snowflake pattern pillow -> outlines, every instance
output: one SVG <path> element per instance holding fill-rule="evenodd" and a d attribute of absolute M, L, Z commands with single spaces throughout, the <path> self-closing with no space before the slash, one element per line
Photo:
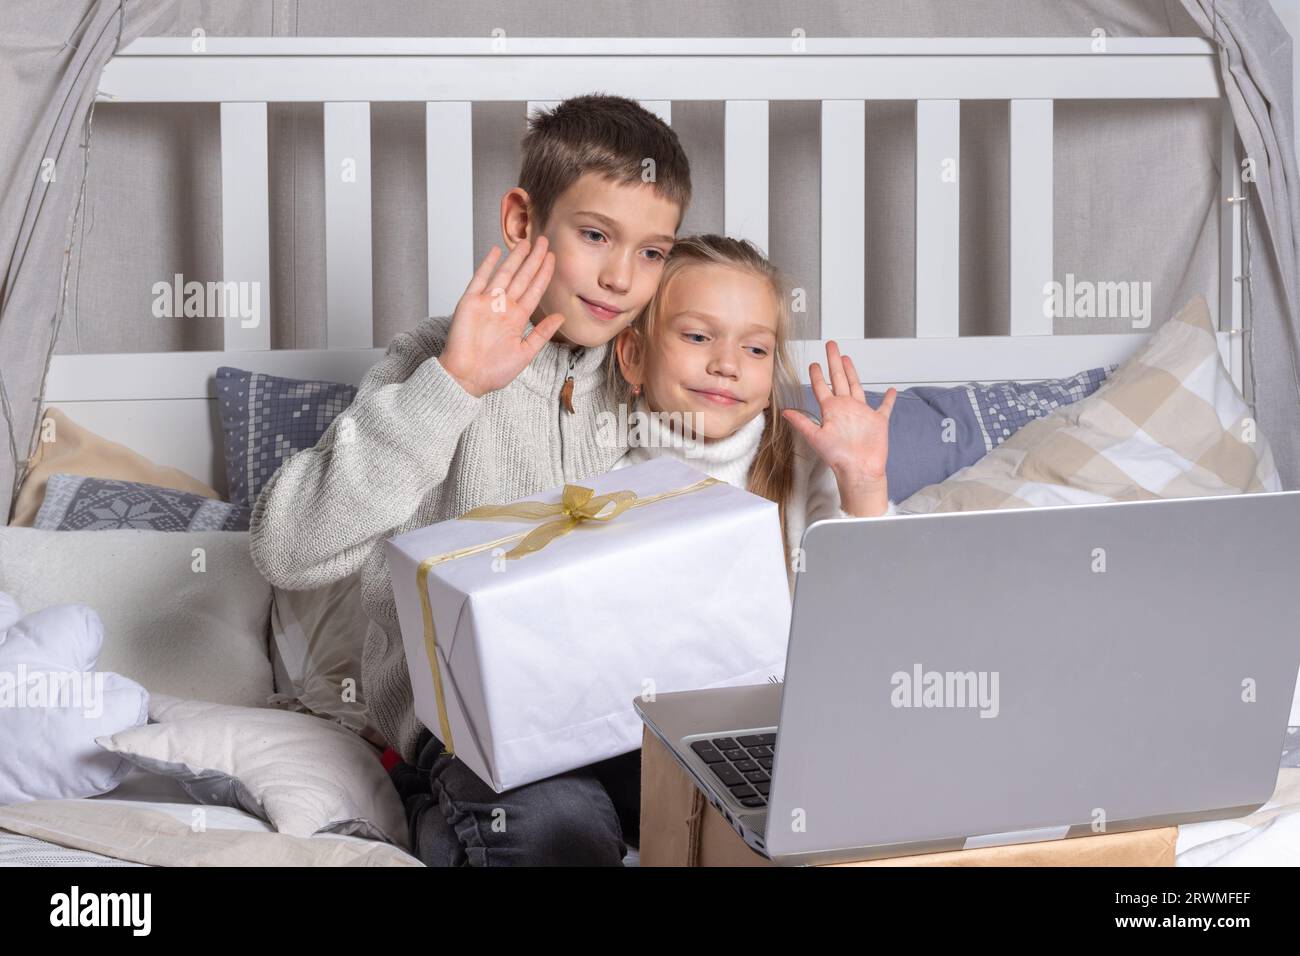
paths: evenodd
<path fill-rule="evenodd" d="M 60 473 L 49 477 L 44 500 L 34 522 L 34 528 L 50 530 L 86 530 L 133 529 L 167 531 L 247 531 L 249 526 L 249 509 L 226 502 L 178 490 L 141 483 Z"/>
<path fill-rule="evenodd" d="M 356 387 L 337 383 L 298 380 L 222 366 L 215 374 L 219 410 L 223 428 L 226 465 L 230 500 L 250 509 L 262 489 L 286 459 L 301 450 L 313 447 L 334 419 L 350 405 L 357 392 Z"/>

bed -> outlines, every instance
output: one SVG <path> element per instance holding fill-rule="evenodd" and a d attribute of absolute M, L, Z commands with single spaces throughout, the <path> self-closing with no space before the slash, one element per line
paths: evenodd
<path fill-rule="evenodd" d="M 223 351 L 55 355 L 43 399 L 81 427 L 235 500 L 224 440 L 218 367 L 274 378 L 354 386 L 384 352 L 374 340 L 370 143 L 372 102 L 424 102 L 427 157 L 428 315 L 450 315 L 473 267 L 473 106 L 511 100 L 533 109 L 588 90 L 597 75 L 603 90 L 636 98 L 671 124 L 674 101 L 724 101 L 724 231 L 769 248 L 769 103 L 820 101 L 820 337 L 796 342 L 796 365 L 805 371 L 832 338 L 860 369 L 889 371 L 863 384 L 873 390 L 1064 379 L 1084 369 L 1114 368 L 1145 346 L 1153 332 L 1056 335 L 1042 299 L 1053 274 L 1053 109 L 1059 100 L 1162 99 L 1222 100 L 1215 49 L 1202 39 L 1110 39 L 1103 54 L 1090 38 L 820 39 L 215 38 L 139 38 L 111 59 L 100 78 L 97 110 L 123 103 L 219 103 L 223 275 L 238 286 L 247 309 L 225 316 Z M 1009 336 L 961 336 L 959 322 L 959 182 L 917 174 L 915 336 L 870 339 L 863 332 L 868 300 L 862 272 L 867 233 L 864 100 L 914 101 L 917 169 L 935 169 L 959 150 L 961 100 L 1004 100 L 1010 116 Z M 186 850 L 199 802 L 171 780 L 137 768 L 100 797 L 0 807 L 0 862 L 9 865 L 200 865 L 213 864 L 419 865 L 395 843 L 355 833 L 285 834 L 255 814 L 231 806 L 202 806 L 205 832 L 222 836 Z M 322 103 L 326 170 L 350 164 L 351 177 L 325 176 L 326 348 L 272 349 L 267 104 L 286 102 Z M 1179 863 L 1297 862 L 1300 854 L 1300 764 L 1293 749 L 1284 758 L 1275 801 L 1245 820 L 1183 828 Z M 1219 282 L 1207 295 L 1217 350 L 1237 390 L 1244 389 L 1242 227 L 1236 135 L 1225 104 L 1220 131 Z M 286 641 L 279 595 L 267 595 L 266 670 L 278 695 L 304 670 Z M 351 734 L 365 729 L 335 718 Z"/>

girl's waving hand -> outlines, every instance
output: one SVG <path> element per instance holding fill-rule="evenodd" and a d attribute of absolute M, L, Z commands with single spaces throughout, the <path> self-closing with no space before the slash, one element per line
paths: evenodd
<path fill-rule="evenodd" d="M 811 388 L 822 412 L 820 425 L 800 410 L 786 409 L 783 414 L 833 472 L 840 489 L 844 510 L 850 514 L 866 515 L 883 513 L 888 504 L 886 467 L 888 455 L 889 420 L 897 395 L 896 389 L 889 387 L 878 409 L 872 409 L 867 402 L 852 360 L 842 356 L 835 341 L 827 341 L 826 352 L 831 381 L 829 387 L 817 362 L 809 366 Z"/>

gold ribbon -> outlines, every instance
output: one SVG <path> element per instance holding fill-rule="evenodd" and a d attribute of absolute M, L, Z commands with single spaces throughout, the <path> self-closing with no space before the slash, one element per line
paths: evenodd
<path fill-rule="evenodd" d="M 428 573 L 436 565 L 497 548 L 513 542 L 520 542 L 504 557 L 516 559 L 541 550 L 551 541 L 568 533 L 587 521 L 609 521 L 625 511 L 696 491 L 723 482 L 709 476 L 691 485 L 640 498 L 632 490 L 623 490 L 596 496 L 593 489 L 566 483 L 559 503 L 523 502 L 506 505 L 486 505 L 469 510 L 457 520 L 508 520 L 529 521 L 554 518 L 531 531 L 519 532 L 476 545 L 468 546 L 424 559 L 417 567 L 417 584 L 421 601 L 426 652 L 432 668 L 441 734 L 446 754 L 454 754 L 452 735 L 446 709 L 446 699 L 438 662 L 436 633 L 427 586 Z"/>

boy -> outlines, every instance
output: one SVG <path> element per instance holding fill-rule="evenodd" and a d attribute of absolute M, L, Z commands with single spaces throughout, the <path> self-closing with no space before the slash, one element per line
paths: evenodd
<path fill-rule="evenodd" d="M 672 129 L 632 100 L 596 95 L 572 98 L 530 120 L 519 183 L 501 200 L 501 229 L 509 253 L 502 262 L 495 247 L 479 266 L 451 318 L 431 318 L 394 338 L 384 358 L 365 375 L 353 404 L 332 423 L 315 446 L 286 460 L 255 502 L 251 518 L 251 555 L 265 577 L 280 588 L 316 588 L 363 568 L 362 592 L 370 622 L 362 658 L 362 681 L 371 715 L 405 764 L 394 768 L 394 779 L 404 795 L 414 851 L 427 865 L 619 864 L 626 851 L 618 811 L 636 821 L 639 763 L 635 753 L 497 795 L 449 754 L 417 719 L 382 542 L 396 534 L 458 516 L 480 504 L 501 503 L 607 471 L 626 449 L 599 440 L 598 415 L 613 408 L 603 372 L 608 345 L 652 296 L 690 197 L 690 165 Z"/>

